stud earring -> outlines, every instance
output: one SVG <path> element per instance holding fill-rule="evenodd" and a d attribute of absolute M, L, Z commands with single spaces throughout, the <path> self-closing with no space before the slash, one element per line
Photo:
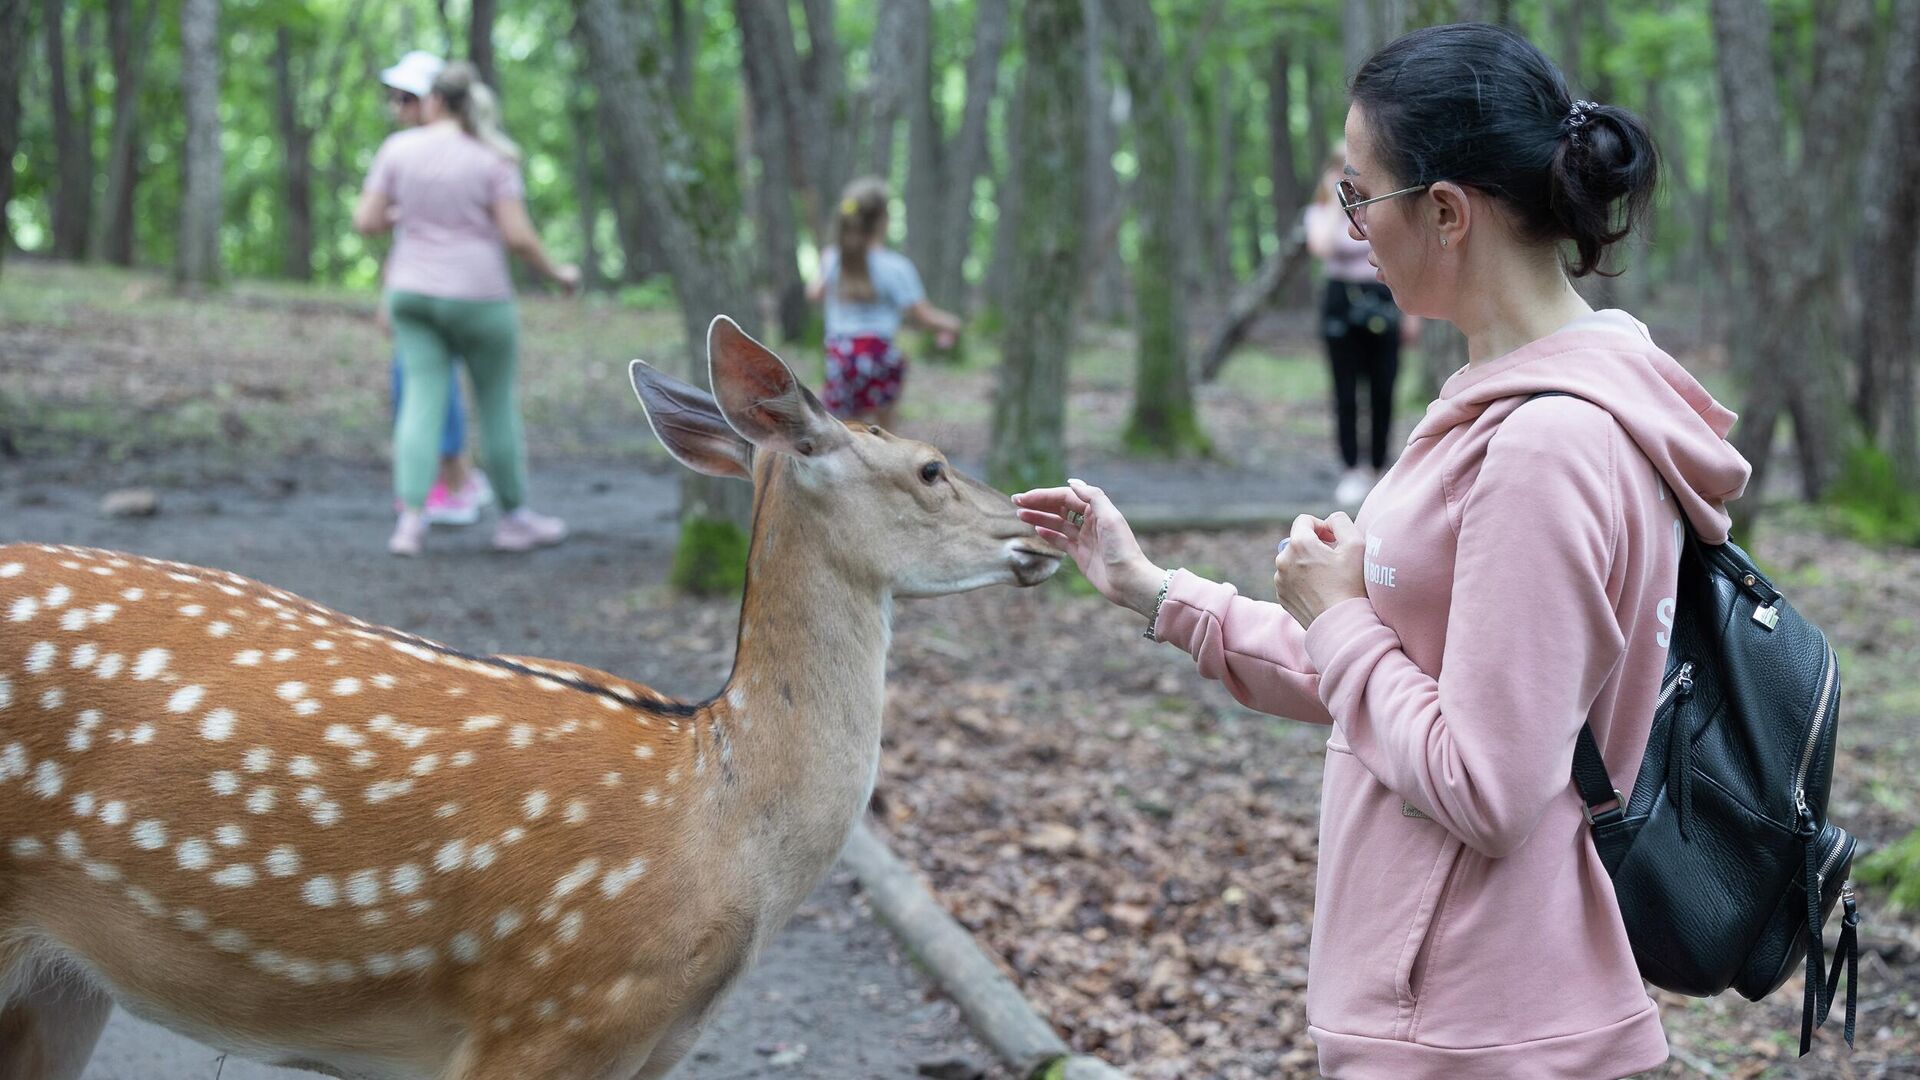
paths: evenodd
<path fill-rule="evenodd" d="M 1441 245 L 1443 248 L 1447 246 L 1448 242 L 1447 238 L 1443 237 L 1441 240 Z"/>

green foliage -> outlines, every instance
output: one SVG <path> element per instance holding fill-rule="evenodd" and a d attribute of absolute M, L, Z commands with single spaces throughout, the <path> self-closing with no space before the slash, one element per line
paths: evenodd
<path fill-rule="evenodd" d="M 1883 889 L 1888 903 L 1896 910 L 1920 910 L 1920 828 L 1881 851 L 1870 854 L 1857 868 L 1856 875 L 1863 885 Z"/>
<path fill-rule="evenodd" d="M 1861 445 L 1852 450 L 1844 463 L 1840 478 L 1831 488 L 1826 499 L 1828 506 L 1849 532 L 1867 543 L 1920 546 L 1920 493 L 1901 484 L 1890 457 L 1876 447 Z"/>
<path fill-rule="evenodd" d="M 729 521 L 688 516 L 683 522 L 669 578 L 670 585 L 695 595 L 712 596 L 737 596 L 744 590 L 749 540 L 745 532 Z"/>

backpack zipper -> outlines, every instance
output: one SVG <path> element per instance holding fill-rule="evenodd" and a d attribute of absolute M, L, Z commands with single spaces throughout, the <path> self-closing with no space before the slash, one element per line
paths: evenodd
<path fill-rule="evenodd" d="M 1690 695 L 1692 684 L 1691 674 L 1694 668 L 1694 662 L 1687 661 L 1682 663 L 1672 680 L 1663 687 L 1656 701 L 1655 713 L 1666 705 L 1675 692 L 1685 685 Z"/>
<path fill-rule="evenodd" d="M 1817 706 L 1812 718 L 1802 757 L 1795 775 L 1795 804 L 1804 819 L 1811 816 L 1804 789 L 1804 783 L 1823 728 L 1837 674 L 1837 659 L 1830 645 L 1827 649 L 1827 668 Z"/>
<path fill-rule="evenodd" d="M 1842 830 L 1840 830 L 1833 848 L 1827 855 L 1822 865 L 1818 870 L 1817 881 L 1823 886 L 1825 879 L 1832 870 L 1847 847 L 1850 837 Z M 1852 887 L 1851 881 L 1847 880 L 1843 885 L 1843 895 L 1850 895 Z"/>

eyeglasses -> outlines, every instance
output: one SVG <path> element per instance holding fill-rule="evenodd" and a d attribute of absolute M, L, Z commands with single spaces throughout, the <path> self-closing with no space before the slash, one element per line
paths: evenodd
<path fill-rule="evenodd" d="M 1355 231 L 1364 239 L 1367 235 L 1367 228 L 1360 218 L 1356 216 L 1355 211 L 1364 206 L 1412 193 L 1421 192 L 1432 186 L 1430 182 L 1409 187 L 1383 195 L 1362 199 L 1356 186 L 1349 179 L 1341 179 L 1336 186 L 1337 197 Z"/>

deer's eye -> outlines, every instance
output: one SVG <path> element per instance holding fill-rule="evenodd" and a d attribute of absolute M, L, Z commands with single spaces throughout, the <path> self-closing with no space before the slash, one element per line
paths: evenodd
<path fill-rule="evenodd" d="M 919 470 L 922 481 L 930 485 L 934 483 L 940 478 L 942 471 L 942 463 L 937 460 L 926 462 Z"/>

